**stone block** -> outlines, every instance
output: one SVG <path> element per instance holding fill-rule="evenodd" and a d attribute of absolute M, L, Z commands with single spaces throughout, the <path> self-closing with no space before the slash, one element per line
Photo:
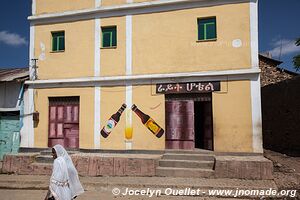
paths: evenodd
<path fill-rule="evenodd" d="M 258 161 L 244 161 L 246 162 L 241 162 L 241 167 L 243 171 L 241 178 L 248 179 L 260 179 L 260 162 Z"/>
<path fill-rule="evenodd" d="M 98 160 L 98 164 L 97 175 L 108 176 L 113 176 L 114 174 L 114 158 L 110 157 L 102 157 Z"/>
<path fill-rule="evenodd" d="M 127 158 L 126 161 L 125 169 L 126 169 L 125 171 L 125 175 L 132 176 L 140 176 L 141 174 L 141 159 L 129 158 Z"/>
<path fill-rule="evenodd" d="M 215 176 L 219 178 L 224 178 L 229 177 L 228 175 L 227 162 L 225 161 L 218 161 L 217 163 L 216 161 L 215 170 Z"/>
<path fill-rule="evenodd" d="M 35 175 L 51 175 L 52 173 L 52 165 L 46 164 L 39 164 L 35 163 L 33 164 L 32 165 L 32 170 L 33 168 L 32 174 Z"/>
<path fill-rule="evenodd" d="M 12 156 L 8 154 L 7 153 L 4 157 L 2 169 L 2 173 L 11 173 L 11 164 Z"/>
<path fill-rule="evenodd" d="M 77 170 L 79 175 L 83 176 L 87 176 L 88 175 L 89 165 L 89 161 L 90 157 L 86 156 L 78 156 L 76 160 L 76 162 L 75 166 Z"/>
<path fill-rule="evenodd" d="M 90 157 L 89 162 L 88 175 L 91 176 L 96 176 L 97 174 L 97 169 L 99 168 L 97 168 L 99 157 Z"/>
<path fill-rule="evenodd" d="M 142 159 L 141 162 L 141 174 L 139 175 L 144 176 L 155 176 L 156 164 L 155 160 L 147 159 Z"/>
<path fill-rule="evenodd" d="M 11 173 L 19 173 L 20 169 L 22 165 L 22 156 L 14 155 L 13 156 L 11 162 L 11 166 L 10 170 L 11 168 Z"/>
<path fill-rule="evenodd" d="M 216 156 L 215 173 L 215 177 L 218 178 L 233 178 L 242 179 L 261 180 L 272 179 L 272 173 L 273 169 L 272 162 L 268 160 L 261 156 Z"/>
<path fill-rule="evenodd" d="M 114 158 L 114 175 L 117 176 L 125 176 L 125 175 L 126 167 L 125 169 L 126 162 L 126 158 Z"/>
<path fill-rule="evenodd" d="M 264 180 L 264 179 L 269 180 L 273 179 L 273 164 L 272 162 L 268 160 L 269 161 L 261 162 L 260 165 L 260 169 L 261 175 L 260 173 L 261 177 L 260 178 Z"/>
<path fill-rule="evenodd" d="M 243 176 L 242 171 L 243 173 L 242 167 L 242 163 L 238 161 L 232 160 L 234 161 L 228 162 L 227 166 L 229 179 L 230 178 L 242 178 Z"/>
<path fill-rule="evenodd" d="M 26 165 L 21 166 L 20 171 L 19 169 L 19 174 L 23 175 L 34 174 L 33 170 L 33 166 L 30 164 Z"/>
<path fill-rule="evenodd" d="M 75 167 L 76 167 L 76 165 L 78 160 L 78 156 L 76 155 L 70 155 L 70 156 Z"/>

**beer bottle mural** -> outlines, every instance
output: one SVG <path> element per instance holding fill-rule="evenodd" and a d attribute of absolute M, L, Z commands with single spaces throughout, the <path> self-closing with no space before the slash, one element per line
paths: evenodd
<path fill-rule="evenodd" d="M 101 135 L 105 138 L 107 138 L 111 132 L 114 127 L 116 126 L 120 119 L 120 117 L 123 112 L 127 106 L 125 105 L 127 104 L 122 104 L 121 108 L 114 114 L 111 116 L 106 125 L 102 128 L 101 133 Z"/>
<path fill-rule="evenodd" d="M 139 117 L 144 125 L 158 138 L 159 138 L 163 135 L 164 131 L 150 116 L 144 113 L 139 109 L 137 107 L 134 103 L 131 108 Z"/>

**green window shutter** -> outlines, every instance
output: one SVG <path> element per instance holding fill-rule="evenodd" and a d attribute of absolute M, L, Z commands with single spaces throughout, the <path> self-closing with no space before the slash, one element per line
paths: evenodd
<path fill-rule="evenodd" d="M 52 33 L 52 51 L 61 51 L 65 50 L 65 35 L 64 31 L 60 31 L 62 32 L 56 32 Z"/>
<path fill-rule="evenodd" d="M 215 39 L 217 38 L 216 33 L 216 18 L 214 17 L 215 18 L 199 19 L 198 20 L 198 40 L 204 40 Z"/>
<path fill-rule="evenodd" d="M 204 37 L 205 33 L 204 24 L 198 23 L 198 40 L 203 40 L 206 38 Z"/>
<path fill-rule="evenodd" d="M 117 37 L 116 28 L 115 26 L 112 30 L 112 46 L 117 46 Z"/>
<path fill-rule="evenodd" d="M 59 39 L 58 45 L 58 49 L 61 50 L 65 50 L 65 40 L 64 36 L 63 36 L 59 37 L 58 41 Z"/>
<path fill-rule="evenodd" d="M 56 45 L 58 42 L 58 38 L 56 37 L 52 37 L 52 51 L 57 51 L 58 49 L 57 50 L 57 45 Z"/>
<path fill-rule="evenodd" d="M 116 27 L 102 27 L 102 47 L 113 47 L 117 46 L 117 38 Z"/>
<path fill-rule="evenodd" d="M 102 47 L 110 47 L 111 45 L 111 34 L 107 32 L 104 32 L 103 34 L 103 38 Z"/>

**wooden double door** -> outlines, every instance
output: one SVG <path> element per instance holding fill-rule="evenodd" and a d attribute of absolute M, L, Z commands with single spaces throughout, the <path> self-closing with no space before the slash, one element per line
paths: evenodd
<path fill-rule="evenodd" d="M 165 115 L 166 119 L 166 149 L 192 149 L 197 148 L 202 149 L 213 150 L 213 134 L 212 111 L 212 107 L 211 94 L 204 94 L 200 95 L 170 95 L 166 97 L 165 107 L 166 111 Z"/>
<path fill-rule="evenodd" d="M 48 143 L 48 147 L 52 147 L 57 144 L 61 144 L 63 146 L 67 148 L 79 148 L 79 97 L 50 97 L 49 100 L 49 122 Z"/>

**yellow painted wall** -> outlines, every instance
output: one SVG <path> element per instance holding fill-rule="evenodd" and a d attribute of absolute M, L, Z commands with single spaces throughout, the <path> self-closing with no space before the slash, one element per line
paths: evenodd
<path fill-rule="evenodd" d="M 38 73 L 39 79 L 48 79 L 69 78 L 89 76 L 93 76 L 94 74 L 94 31 L 94 20 L 87 20 L 85 21 L 80 21 L 68 23 L 62 23 L 50 25 L 37 25 L 35 28 L 35 57 L 40 58 L 38 62 Z M 52 37 L 51 32 L 56 31 L 62 31 L 65 30 L 65 51 L 61 52 L 52 52 Z M 42 58 L 44 52 L 45 59 L 43 61 Z"/>
<path fill-rule="evenodd" d="M 146 2 L 156 1 L 154 0 L 133 0 L 133 3 L 137 3 Z"/>
<path fill-rule="evenodd" d="M 117 26 L 117 47 L 115 48 L 101 48 L 100 59 L 100 70 L 101 68 L 100 75 L 102 76 L 106 76 L 125 75 L 126 63 L 126 21 L 125 17 L 115 17 L 113 18 L 107 18 L 101 19 L 101 27 L 112 26 Z M 102 44 L 102 35 L 101 37 L 101 46 Z"/>
<path fill-rule="evenodd" d="M 67 11 L 74 10 L 85 9 L 90 8 L 94 8 L 95 6 L 95 0 L 36 0 L 36 13 L 39 14 L 43 14 L 50 13 Z"/>
<path fill-rule="evenodd" d="M 142 86 L 135 86 L 133 89 L 133 103 L 143 112 L 148 115 L 153 119 L 154 119 L 157 124 L 166 131 L 165 126 L 165 102 L 164 95 L 155 95 L 155 87 L 151 87 L 150 85 L 144 85 Z M 160 138 L 158 138 L 149 130 L 142 123 L 139 117 L 133 112 L 133 143 L 134 141 L 133 148 L 136 149 L 165 149 L 165 134 Z"/>
<path fill-rule="evenodd" d="M 165 125 L 164 108 L 164 95 L 154 95 L 151 86 L 133 86 L 133 103 L 137 105 L 139 109 L 150 116 L 165 130 L 164 123 Z M 101 87 L 101 130 L 105 126 L 108 120 L 112 115 L 118 111 L 122 104 L 126 102 L 126 93 L 124 87 Z M 132 149 L 164 149 L 165 145 L 165 137 L 164 135 L 159 139 L 154 136 L 142 123 L 139 117 L 134 113 L 132 113 L 133 134 L 132 143 L 133 141 Z M 124 111 L 117 126 L 113 129 L 110 135 L 106 138 L 101 137 L 100 145 L 102 149 L 125 149 L 125 133 L 126 111 Z M 149 101 L 145 101 L 146 98 Z M 127 109 L 131 109 L 129 106 Z"/>
<path fill-rule="evenodd" d="M 182 72 L 183 71 L 187 72 L 217 70 L 250 68 L 250 48 L 249 43 L 250 39 L 249 16 L 249 3 L 235 4 L 199 8 L 149 14 L 133 15 L 133 74 Z M 205 42 L 197 42 L 197 18 L 205 17 L 216 16 L 217 24 L 217 41 Z M 240 48 L 232 48 L 232 41 L 235 39 L 241 39 L 245 44 Z"/>
<path fill-rule="evenodd" d="M 214 150 L 218 152 L 252 152 L 252 125 L 251 114 L 250 81 L 230 81 L 228 82 L 222 82 L 222 91 L 213 93 L 213 112 Z M 47 147 L 48 135 L 48 118 L 49 114 L 48 107 L 48 97 L 65 96 L 80 96 L 80 148 L 94 148 L 94 88 L 76 88 L 70 89 L 62 88 L 60 89 L 38 89 L 35 93 L 35 105 L 36 109 L 40 114 L 40 121 L 38 125 L 35 129 L 35 147 Z M 165 104 L 164 95 L 155 95 L 154 86 L 144 85 L 139 86 L 133 86 L 133 103 L 137 105 L 139 109 L 152 118 L 165 130 Z M 101 111 L 100 116 L 101 122 L 101 128 L 106 125 L 108 120 L 126 101 L 126 94 L 125 87 L 101 87 Z M 159 139 L 154 136 L 142 123 L 139 117 L 134 113 L 132 113 L 133 127 L 133 149 L 165 149 L 165 134 Z M 119 122 L 107 139 L 101 136 L 100 141 L 101 149 L 125 149 L 125 111 Z"/>
<path fill-rule="evenodd" d="M 125 101 L 125 88 L 123 87 L 101 87 L 101 101 L 100 114 L 101 118 L 100 122 L 101 126 L 101 130 L 104 127 L 111 116 L 118 111 L 118 110 L 122 105 Z M 118 123 L 107 138 L 103 138 L 101 135 L 100 142 L 100 148 L 103 149 L 125 149 L 124 139 L 125 119 L 125 112 L 123 112 Z"/>
<path fill-rule="evenodd" d="M 94 148 L 94 92 L 94 88 L 74 88 L 70 89 L 62 88 L 57 89 L 41 89 L 35 90 L 34 96 L 35 102 L 35 110 L 40 113 L 40 120 L 38 125 L 34 131 L 34 147 L 38 147 L 43 148 L 47 147 L 48 143 L 48 124 L 49 108 L 49 104 L 48 97 L 71 96 L 80 96 L 80 116 L 79 121 L 80 119 L 79 130 L 79 144 L 80 148 Z"/>
<path fill-rule="evenodd" d="M 251 106 L 251 100 L 250 81 L 231 81 L 227 82 L 222 82 L 222 92 L 217 92 L 213 93 L 213 116 L 214 138 L 214 150 L 220 152 L 252 152 L 252 129 Z"/>
<path fill-rule="evenodd" d="M 101 0 L 101 6 L 110 6 L 117 5 L 126 4 L 127 1 L 125 0 Z"/>

